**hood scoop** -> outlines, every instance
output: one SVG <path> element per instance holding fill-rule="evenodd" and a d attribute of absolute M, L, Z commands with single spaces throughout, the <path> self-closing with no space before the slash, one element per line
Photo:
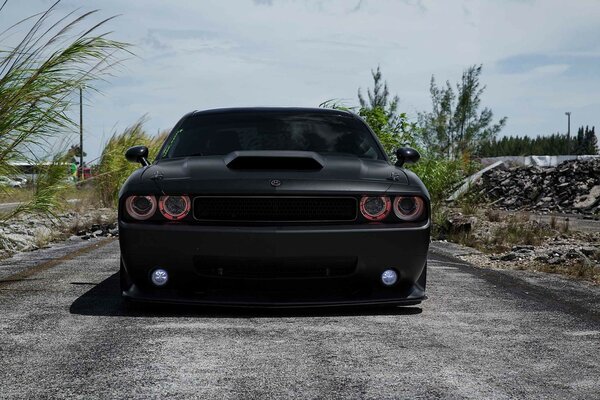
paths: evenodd
<path fill-rule="evenodd" d="M 319 170 L 323 168 L 324 164 L 323 160 L 317 153 L 300 151 L 235 151 L 225 156 L 224 161 L 228 168 L 238 170 Z"/>

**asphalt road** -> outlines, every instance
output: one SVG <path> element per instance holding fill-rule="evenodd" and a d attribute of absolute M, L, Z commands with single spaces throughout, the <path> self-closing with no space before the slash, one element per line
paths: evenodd
<path fill-rule="evenodd" d="M 10 202 L 6 203 L 0 203 L 0 214 L 4 213 L 8 213 L 14 210 L 19 206 L 25 203 L 23 202 Z M 80 199 L 67 199 L 67 202 L 72 204 L 76 203 L 80 201 Z"/>
<path fill-rule="evenodd" d="M 0 203 L 0 213 L 10 212 L 11 211 L 18 207 L 18 206 L 23 203 L 19 202 L 11 202 L 9 203 Z"/>
<path fill-rule="evenodd" d="M 184 307 L 126 307 L 118 297 L 118 243 L 113 241 L 99 247 L 51 250 L 0 263 L 0 398 L 312 398 L 600 398 L 600 318 L 598 289 L 547 276 L 480 270 L 440 256 L 431 255 L 428 288 L 430 299 L 417 308 L 281 311 L 229 311 Z"/>

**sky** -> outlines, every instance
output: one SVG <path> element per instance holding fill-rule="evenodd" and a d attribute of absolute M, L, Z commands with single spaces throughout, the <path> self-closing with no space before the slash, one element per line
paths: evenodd
<path fill-rule="evenodd" d="M 400 97 L 399 109 L 415 120 L 418 112 L 432 109 L 428 86 L 432 75 L 440 82 L 457 82 L 465 68 L 473 64 L 483 64 L 482 82 L 487 86 L 481 104 L 492 109 L 496 120 L 504 116 L 509 118 L 501 135 L 546 135 L 567 130 L 566 110 L 571 112 L 571 132 L 581 125 L 600 125 L 600 0 L 217 0 L 129 0 L 63 1 L 56 9 L 57 17 L 77 8 L 82 12 L 100 8 L 99 18 L 120 15 L 103 27 L 112 38 L 130 43 L 135 56 L 129 56 L 105 83 L 97 83 L 98 93 L 86 92 L 84 106 L 85 150 L 90 161 L 99 156 L 102 146 L 110 136 L 145 116 L 147 131 L 152 134 L 171 127 L 188 111 L 224 107 L 247 106 L 317 106 L 327 99 L 339 99 L 349 106 L 357 105 L 357 89 L 372 86 L 371 70 L 379 65 L 392 93 Z M 46 0 L 10 1 L 0 16 L 1 28 L 29 15 L 45 10 L 53 2 Z M 72 133 L 72 143 L 78 142 L 77 136 Z"/>

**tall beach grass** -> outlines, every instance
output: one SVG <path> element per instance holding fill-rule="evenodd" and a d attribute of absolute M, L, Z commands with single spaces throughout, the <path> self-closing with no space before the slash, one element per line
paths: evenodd
<path fill-rule="evenodd" d="M 169 132 L 165 131 L 154 137 L 148 134 L 143 127 L 144 120 L 142 118 L 119 134 L 115 133 L 108 141 L 103 149 L 97 171 L 97 175 L 94 179 L 98 196 L 103 205 L 110 207 L 116 206 L 118 194 L 119 190 L 126 180 L 136 169 L 140 168 L 139 164 L 132 163 L 126 160 L 124 155 L 127 149 L 133 146 L 140 145 L 146 145 L 149 149 L 149 159 L 153 160 L 157 154 L 168 133 Z"/>
<path fill-rule="evenodd" d="M 100 31 L 111 18 L 95 20 L 97 11 L 81 12 L 75 11 L 61 15 L 57 2 L 38 14 L 27 16 L 13 24 L 2 18 L 8 7 L 18 7 L 18 3 L 5 0 L 0 6 L 0 25 L 0 175 L 11 175 L 15 173 L 13 162 L 26 162 L 38 164 L 40 159 L 53 158 L 52 167 L 44 168 L 31 201 L 18 208 L 18 212 L 39 212 L 51 214 L 56 204 L 56 198 L 64 182 L 57 178 L 61 173 L 62 156 L 53 156 L 47 153 L 55 139 L 75 130 L 77 125 L 68 112 L 79 100 L 74 94 L 83 86 L 87 91 L 94 90 L 94 82 L 105 77 L 120 62 L 122 53 L 127 50 L 127 44 L 109 39 L 107 32 Z M 11 47 L 5 43 L 14 43 Z"/>

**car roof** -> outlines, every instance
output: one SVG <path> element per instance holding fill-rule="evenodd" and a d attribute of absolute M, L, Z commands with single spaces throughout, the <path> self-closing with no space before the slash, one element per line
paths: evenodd
<path fill-rule="evenodd" d="M 221 114 L 238 113 L 297 113 L 299 114 L 304 113 L 334 115 L 354 116 L 354 114 L 348 111 L 327 108 L 305 107 L 236 107 L 232 108 L 221 108 L 196 111 L 192 111 L 191 115 Z"/>

